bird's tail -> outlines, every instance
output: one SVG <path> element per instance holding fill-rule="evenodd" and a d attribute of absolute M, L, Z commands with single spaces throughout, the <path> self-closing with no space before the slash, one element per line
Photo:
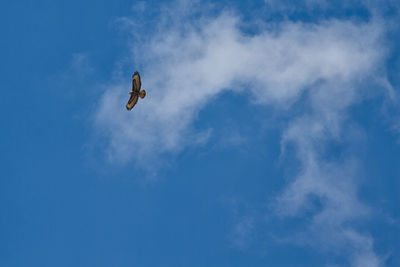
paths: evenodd
<path fill-rule="evenodd" d="M 145 90 L 141 90 L 139 93 L 139 97 L 143 99 L 143 97 L 144 99 L 146 95 L 146 91 Z"/>

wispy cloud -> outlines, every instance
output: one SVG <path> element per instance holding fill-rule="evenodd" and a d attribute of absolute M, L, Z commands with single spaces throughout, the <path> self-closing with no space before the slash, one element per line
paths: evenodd
<path fill-rule="evenodd" d="M 104 128 L 111 137 L 110 154 L 114 157 L 125 160 L 133 157 L 168 151 L 176 151 L 193 141 L 196 136 L 190 128 L 197 113 L 208 101 L 224 91 L 241 91 L 249 88 L 253 94 L 255 102 L 273 105 L 280 108 L 285 108 L 305 90 L 322 81 L 347 81 L 357 78 L 361 78 L 373 68 L 380 55 L 375 43 L 379 33 L 377 25 L 366 24 L 356 25 L 350 22 L 330 21 L 319 24 L 284 23 L 271 30 L 266 30 L 254 36 L 249 36 L 239 30 L 240 18 L 233 14 L 225 13 L 213 19 L 203 19 L 185 22 L 186 26 L 182 28 L 178 26 L 159 31 L 146 43 L 139 47 L 142 60 L 138 65 L 142 65 L 143 87 L 149 91 L 146 105 L 136 105 L 135 112 L 129 113 L 122 108 L 130 86 L 129 80 L 111 85 L 102 98 L 100 109 L 96 118 L 97 125 Z M 124 151 L 130 145 L 135 146 L 137 150 Z"/>
<path fill-rule="evenodd" d="M 96 117 L 96 126 L 104 131 L 110 140 L 109 153 L 110 158 L 121 161 L 140 160 L 166 153 L 176 153 L 186 146 L 205 141 L 209 128 L 199 133 L 193 128 L 198 112 L 211 100 L 215 99 L 223 91 L 233 91 L 242 93 L 250 91 L 255 104 L 268 105 L 284 112 L 303 95 L 307 96 L 307 105 L 303 113 L 293 116 L 282 136 L 282 154 L 288 145 L 293 144 L 302 169 L 277 199 L 277 209 L 281 216 L 302 216 L 309 207 L 309 196 L 316 196 L 321 201 L 321 210 L 312 215 L 312 223 L 306 231 L 314 236 L 314 244 L 324 243 L 331 247 L 340 247 L 354 266 L 380 266 L 380 258 L 374 253 L 372 238 L 350 226 L 349 222 L 368 216 L 368 208 L 357 199 L 357 164 L 343 163 L 350 159 L 334 160 L 324 159 L 324 146 L 335 140 L 341 140 L 343 136 L 342 128 L 348 116 L 348 107 L 363 99 L 367 82 L 381 79 L 379 70 L 385 57 L 382 41 L 382 25 L 375 21 L 364 22 L 342 21 L 333 19 L 311 23 L 292 22 L 287 21 L 272 25 L 267 25 L 256 34 L 242 32 L 240 16 L 226 11 L 216 16 L 204 16 L 194 19 L 182 16 L 182 22 L 170 21 L 165 17 L 160 18 L 162 22 L 146 41 L 132 44 L 132 51 L 141 57 L 135 57 L 137 65 L 142 66 L 141 71 L 144 89 L 149 90 L 145 105 L 139 102 L 133 113 L 124 110 L 130 84 L 128 79 L 111 84 L 102 97 Z M 251 220 L 245 221 L 246 227 L 238 226 L 238 233 L 251 224 Z"/>

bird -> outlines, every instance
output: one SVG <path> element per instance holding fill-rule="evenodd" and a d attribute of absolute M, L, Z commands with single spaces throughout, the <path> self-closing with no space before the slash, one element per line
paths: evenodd
<path fill-rule="evenodd" d="M 129 92 L 130 96 L 130 97 L 127 104 L 126 103 L 126 108 L 128 111 L 132 109 L 136 104 L 138 101 L 138 99 L 139 97 L 143 99 L 146 95 L 146 91 L 144 90 L 140 90 L 141 88 L 141 81 L 139 72 L 136 71 L 132 76 L 132 91 Z"/>

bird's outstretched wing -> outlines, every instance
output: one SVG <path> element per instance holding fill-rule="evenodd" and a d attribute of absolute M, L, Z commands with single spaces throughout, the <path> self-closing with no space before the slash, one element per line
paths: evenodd
<path fill-rule="evenodd" d="M 134 93 L 132 95 L 131 93 L 130 99 L 129 99 L 127 104 L 126 105 L 127 110 L 131 110 L 136 104 L 138 101 L 138 99 L 139 95 Z"/>
<path fill-rule="evenodd" d="M 141 88 L 141 83 L 140 74 L 137 72 L 135 72 L 132 77 L 132 91 L 137 92 L 139 92 Z"/>

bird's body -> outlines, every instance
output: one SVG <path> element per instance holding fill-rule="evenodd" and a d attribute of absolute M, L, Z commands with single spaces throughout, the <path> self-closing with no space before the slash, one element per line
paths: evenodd
<path fill-rule="evenodd" d="M 126 106 L 127 110 L 131 110 L 136 104 L 138 101 L 139 97 L 143 99 L 146 95 L 146 91 L 144 90 L 140 90 L 141 88 L 141 83 L 140 74 L 136 71 L 132 76 L 132 91 L 128 93 L 131 95 Z"/>

